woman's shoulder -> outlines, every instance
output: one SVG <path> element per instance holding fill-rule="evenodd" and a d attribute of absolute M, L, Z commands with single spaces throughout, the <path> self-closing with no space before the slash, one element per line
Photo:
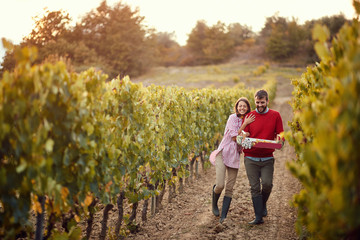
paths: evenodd
<path fill-rule="evenodd" d="M 229 118 L 230 119 L 237 119 L 238 118 L 236 113 L 234 113 L 230 115 Z"/>
<path fill-rule="evenodd" d="M 239 119 L 236 114 L 236 113 L 229 115 L 227 122 L 227 124 L 235 124 L 239 123 Z"/>

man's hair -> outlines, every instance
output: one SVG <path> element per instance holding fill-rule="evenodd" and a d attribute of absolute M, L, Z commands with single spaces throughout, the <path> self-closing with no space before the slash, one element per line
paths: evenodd
<path fill-rule="evenodd" d="M 255 94 L 254 97 L 260 99 L 264 98 L 265 97 L 268 102 L 268 94 L 266 90 L 260 89 L 262 90 L 258 90 Z"/>

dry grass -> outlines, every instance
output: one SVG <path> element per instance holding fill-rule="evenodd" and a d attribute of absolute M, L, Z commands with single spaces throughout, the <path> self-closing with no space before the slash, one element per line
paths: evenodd
<path fill-rule="evenodd" d="M 244 64 L 240 62 L 232 62 L 224 64 L 203 66 L 185 67 L 158 67 L 153 69 L 148 73 L 135 79 L 131 80 L 135 82 L 141 82 L 146 86 L 151 84 L 167 86 L 179 86 L 189 88 L 233 87 L 236 85 L 241 83 L 250 88 L 257 88 L 262 86 L 269 80 L 276 80 L 279 78 L 285 78 L 290 80 L 294 78 L 299 78 L 306 68 L 301 68 L 281 67 L 267 63 L 259 64 Z"/>

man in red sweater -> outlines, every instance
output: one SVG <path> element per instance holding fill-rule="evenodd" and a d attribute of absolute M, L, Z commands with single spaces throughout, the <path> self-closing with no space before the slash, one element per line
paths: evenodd
<path fill-rule="evenodd" d="M 270 195 L 273 186 L 274 158 L 273 153 L 275 149 L 258 148 L 243 149 L 244 155 L 244 163 L 247 175 L 250 183 L 252 200 L 256 218 L 248 224 L 256 225 L 263 223 L 263 217 L 267 216 L 267 212 L 266 203 Z M 264 90 L 260 90 L 255 93 L 255 99 L 256 109 L 248 114 L 255 114 L 255 121 L 244 128 L 244 135 L 247 137 L 280 141 L 283 143 L 284 139 L 279 136 L 283 131 L 283 126 L 282 119 L 279 112 L 268 108 L 268 93 Z"/>

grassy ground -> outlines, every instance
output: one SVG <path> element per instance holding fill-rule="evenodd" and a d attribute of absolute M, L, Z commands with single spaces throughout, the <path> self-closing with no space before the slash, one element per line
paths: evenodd
<path fill-rule="evenodd" d="M 146 86 L 152 84 L 167 86 L 178 86 L 188 88 L 195 88 L 232 87 L 238 84 L 243 84 L 247 87 L 261 88 L 268 80 L 276 80 L 280 78 L 289 80 L 300 77 L 305 68 L 295 68 L 274 66 L 267 63 L 263 64 L 243 64 L 239 62 L 226 63 L 226 64 L 202 66 L 186 67 L 160 67 L 152 69 L 150 72 L 142 76 L 131 80 L 135 82 L 141 82 Z"/>

